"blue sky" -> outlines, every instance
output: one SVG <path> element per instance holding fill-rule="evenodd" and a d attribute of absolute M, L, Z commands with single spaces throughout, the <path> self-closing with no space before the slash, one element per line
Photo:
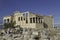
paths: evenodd
<path fill-rule="evenodd" d="M 54 17 L 54 22 L 58 24 L 60 24 L 60 1 L 58 0 L 0 0 L 0 22 L 2 22 L 2 18 L 5 16 L 10 15 L 12 15 L 14 11 L 18 11 L 22 12 L 29 11 L 34 13 L 38 13 L 36 14 L 40 13 L 38 14 L 49 15 L 53 15 Z"/>

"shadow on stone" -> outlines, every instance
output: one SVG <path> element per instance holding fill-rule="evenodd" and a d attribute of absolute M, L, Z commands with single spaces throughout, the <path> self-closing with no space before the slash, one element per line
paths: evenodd
<path fill-rule="evenodd" d="M 48 28 L 48 26 L 44 21 L 43 24 L 44 28 Z"/>

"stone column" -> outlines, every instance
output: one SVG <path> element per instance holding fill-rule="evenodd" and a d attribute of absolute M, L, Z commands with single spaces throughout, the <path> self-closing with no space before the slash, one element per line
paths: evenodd
<path fill-rule="evenodd" d="M 38 23 L 37 18 L 36 16 L 36 23 Z"/>

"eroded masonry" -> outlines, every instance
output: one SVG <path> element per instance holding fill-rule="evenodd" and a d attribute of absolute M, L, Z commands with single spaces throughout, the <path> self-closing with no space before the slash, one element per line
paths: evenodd
<path fill-rule="evenodd" d="M 53 28 L 54 26 L 54 21 L 53 23 L 54 19 L 53 21 L 53 16 L 49 15 L 51 16 L 46 16 L 33 13 L 29 12 L 25 12 L 21 13 L 18 11 L 17 10 L 14 14 L 14 15 L 4 17 L 3 19 L 4 23 L 8 23 L 12 21 L 11 20 L 15 22 L 16 22 L 15 26 L 19 26 L 23 28 L 35 28 L 39 29 L 44 28 Z"/>

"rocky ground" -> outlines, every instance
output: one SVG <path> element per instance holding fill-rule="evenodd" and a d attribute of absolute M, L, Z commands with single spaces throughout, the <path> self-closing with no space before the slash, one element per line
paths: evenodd
<path fill-rule="evenodd" d="M 7 29 L 7 31 L 3 29 L 3 30 L 0 31 L 0 40 L 57 40 L 57 35 L 56 34 L 52 32 L 50 34 L 50 31 L 46 29 L 42 30 L 34 29 L 29 29 L 23 28 L 25 29 L 22 28 L 20 29 Z"/>

